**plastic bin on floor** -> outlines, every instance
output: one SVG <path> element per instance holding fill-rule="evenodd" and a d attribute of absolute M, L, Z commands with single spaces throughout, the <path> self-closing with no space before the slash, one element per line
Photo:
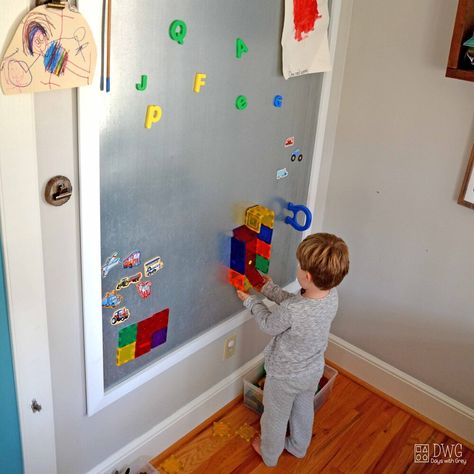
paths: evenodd
<path fill-rule="evenodd" d="M 259 379 L 263 377 L 264 373 L 263 364 L 248 373 L 244 379 L 244 405 L 256 412 L 262 415 L 263 411 L 263 390 L 259 388 L 256 384 Z M 326 401 L 332 391 L 335 379 L 338 374 L 337 370 L 327 365 L 325 365 L 323 376 L 328 381 L 318 391 L 315 395 L 314 402 L 314 408 L 316 412 Z"/>

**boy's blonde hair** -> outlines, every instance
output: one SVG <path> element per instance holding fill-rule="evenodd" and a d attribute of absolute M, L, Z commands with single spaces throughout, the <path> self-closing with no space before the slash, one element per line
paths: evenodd
<path fill-rule="evenodd" d="M 349 252 L 346 243 L 340 238 L 334 235 L 325 233 L 317 233 L 309 236 L 302 241 L 297 249 L 296 255 L 302 270 L 310 273 L 314 284 L 321 290 L 328 290 L 340 284 L 343 279 L 349 271 Z"/>

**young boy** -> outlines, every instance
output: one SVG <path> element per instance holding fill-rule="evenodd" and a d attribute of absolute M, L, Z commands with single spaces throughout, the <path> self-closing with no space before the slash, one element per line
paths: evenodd
<path fill-rule="evenodd" d="M 305 238 L 298 247 L 296 255 L 299 263 L 297 278 L 302 288 L 301 294 L 294 295 L 283 290 L 268 277 L 260 292 L 270 300 L 276 302 L 277 306 L 271 310 L 256 296 L 239 291 L 238 296 L 254 316 L 260 329 L 266 333 L 274 336 L 265 349 L 265 367 L 267 375 L 264 390 L 264 412 L 261 419 L 261 438 L 255 438 L 252 444 L 267 466 L 275 466 L 284 448 L 299 459 L 304 457 L 311 440 L 314 415 L 313 400 L 324 369 L 324 353 L 327 348 L 330 326 L 338 308 L 338 297 L 336 288 L 348 272 L 349 268 L 348 248 L 343 240 L 331 234 L 319 233 Z M 289 437 L 285 436 L 289 421 Z"/>

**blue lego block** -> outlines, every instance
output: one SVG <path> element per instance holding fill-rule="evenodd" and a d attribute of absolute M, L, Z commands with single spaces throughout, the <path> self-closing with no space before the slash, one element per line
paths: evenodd
<path fill-rule="evenodd" d="M 241 274 L 245 274 L 246 262 L 246 247 L 245 242 L 240 241 L 233 237 L 231 240 L 231 246 L 230 267 L 235 271 Z"/>
<path fill-rule="evenodd" d="M 268 244 L 271 244 L 273 232 L 273 229 L 270 228 L 263 225 L 261 225 L 261 229 L 259 234 L 258 235 L 258 239 L 259 239 Z"/>

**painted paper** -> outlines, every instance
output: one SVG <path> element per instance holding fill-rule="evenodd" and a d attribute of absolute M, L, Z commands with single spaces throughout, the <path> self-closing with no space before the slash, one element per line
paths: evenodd
<path fill-rule="evenodd" d="M 285 0 L 285 19 L 282 37 L 283 57 L 283 74 L 286 79 L 312 73 L 323 72 L 331 70 L 331 65 L 327 32 L 329 21 L 328 0 Z"/>
<path fill-rule="evenodd" d="M 46 91 L 83 86 L 91 84 L 93 79 L 96 61 L 96 47 L 89 27 L 83 17 L 74 9 L 66 5 L 64 9 L 49 8 L 44 5 L 34 9 L 25 16 L 18 27 L 0 65 L 0 82 L 4 94 L 11 94 Z"/>

